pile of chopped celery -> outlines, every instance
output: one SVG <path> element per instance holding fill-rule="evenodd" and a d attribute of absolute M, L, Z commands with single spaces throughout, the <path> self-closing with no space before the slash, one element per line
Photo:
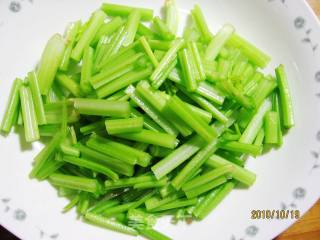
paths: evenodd
<path fill-rule="evenodd" d="M 65 212 L 75 207 L 79 215 L 89 222 L 113 230 L 132 235 L 139 235 L 156 240 L 170 239 L 154 229 L 157 217 L 172 214 L 174 222 L 204 219 L 238 184 L 250 187 L 255 181 L 256 175 L 243 167 L 248 156 L 258 156 L 271 147 L 281 147 L 283 139 L 283 133 L 294 125 L 292 103 L 284 66 L 276 67 L 275 75 L 266 75 L 262 71 L 270 61 L 270 57 L 236 33 L 233 25 L 227 24 L 214 34 L 210 31 L 200 7 L 196 5 L 191 11 L 192 24 L 186 26 L 182 37 L 177 36 L 178 12 L 175 0 L 167 0 L 165 6 L 165 18 L 154 17 L 152 9 L 138 8 L 105 3 L 84 23 L 77 21 L 69 24 L 64 35 L 56 34 L 49 39 L 36 69 L 28 73 L 24 79 L 17 78 L 13 83 L 8 104 L 1 125 L 1 132 L 9 133 L 14 125 L 23 127 L 25 140 L 30 143 L 46 137 L 51 139 L 35 158 L 30 177 L 39 180 L 47 180 L 58 189 L 59 196 L 67 197 L 71 202 L 62 210 Z"/>

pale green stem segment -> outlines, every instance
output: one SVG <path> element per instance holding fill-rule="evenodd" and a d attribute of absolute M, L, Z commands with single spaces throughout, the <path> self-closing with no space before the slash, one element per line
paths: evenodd
<path fill-rule="evenodd" d="M 31 91 L 29 87 L 27 86 L 21 86 L 20 89 L 20 98 L 22 113 L 23 120 L 25 133 L 25 138 L 27 142 L 32 142 L 40 139 L 40 135 L 39 132 L 37 119 L 36 115 Z"/>
<path fill-rule="evenodd" d="M 205 52 L 204 58 L 207 60 L 215 60 L 218 55 L 225 44 L 232 35 L 233 34 L 235 30 L 233 26 L 229 24 L 227 24 L 223 26 L 210 42 Z"/>
<path fill-rule="evenodd" d="M 142 131 L 143 123 L 143 119 L 142 117 L 138 117 L 136 118 L 118 119 L 114 119 L 106 120 L 105 123 L 106 129 L 108 133 L 109 134 L 118 134 L 127 133 L 138 132 Z"/>
<path fill-rule="evenodd" d="M 289 85 L 287 79 L 286 73 L 283 65 L 280 65 L 276 70 L 276 74 L 278 83 L 280 99 L 280 103 L 282 116 L 283 126 L 286 128 L 290 128 L 294 126 L 294 120 L 293 107 L 290 92 Z"/>
<path fill-rule="evenodd" d="M 11 88 L 9 99 L 7 105 L 6 110 L 3 117 L 0 128 L 2 132 L 8 133 L 10 132 L 15 120 L 19 114 L 20 96 L 20 89 L 23 84 L 22 80 L 17 78 L 18 79 L 15 79 Z"/>
<path fill-rule="evenodd" d="M 47 95 L 51 87 L 55 77 L 57 71 L 59 67 L 63 57 L 65 49 L 65 42 L 62 36 L 58 34 L 54 34 L 49 40 L 46 45 L 41 57 L 38 70 L 37 72 L 40 90 L 41 94 L 43 95 Z"/>
<path fill-rule="evenodd" d="M 153 16 L 153 11 L 152 9 L 142 8 L 129 7 L 129 6 L 114 4 L 108 3 L 104 3 L 101 7 L 101 8 L 107 15 L 111 16 L 115 16 L 128 17 L 133 10 L 137 10 L 140 12 L 141 16 L 141 20 L 148 21 L 152 20 Z"/>
<path fill-rule="evenodd" d="M 43 125 L 46 124 L 46 119 L 45 114 L 44 107 L 40 91 L 40 89 L 37 76 L 35 72 L 29 72 L 28 75 L 28 79 L 30 88 L 32 95 L 33 100 L 36 114 L 38 123 L 39 125 Z"/>
<path fill-rule="evenodd" d="M 100 10 L 96 10 L 98 11 L 94 12 L 89 21 L 89 24 L 86 29 L 82 34 L 79 40 L 73 50 L 70 57 L 76 61 L 80 61 L 83 55 L 85 49 L 91 42 L 94 38 L 99 29 L 102 25 L 106 17 L 105 13 Z"/>

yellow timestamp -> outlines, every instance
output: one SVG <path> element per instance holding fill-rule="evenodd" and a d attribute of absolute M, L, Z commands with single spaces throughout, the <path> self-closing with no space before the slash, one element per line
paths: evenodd
<path fill-rule="evenodd" d="M 263 219 L 299 219 L 300 217 L 300 211 L 298 210 L 279 210 L 273 209 L 275 210 L 252 210 L 251 213 L 251 219 L 258 219 L 256 220 Z"/>

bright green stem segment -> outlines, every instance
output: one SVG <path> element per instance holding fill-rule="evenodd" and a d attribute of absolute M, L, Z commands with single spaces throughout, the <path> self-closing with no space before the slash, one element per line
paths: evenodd
<path fill-rule="evenodd" d="M 0 130 L 6 133 L 10 132 L 15 120 L 17 117 L 19 113 L 20 97 L 20 89 L 23 83 L 21 79 L 17 78 L 18 79 L 15 79 L 11 88 L 10 94 L 5 113 L 2 120 Z"/>
<path fill-rule="evenodd" d="M 278 144 L 278 131 L 280 130 L 278 127 L 278 123 L 279 119 L 278 117 L 278 113 L 274 111 L 269 111 L 271 112 L 267 112 L 264 119 L 264 127 L 265 139 L 265 143 L 270 144 Z"/>
<path fill-rule="evenodd" d="M 159 179 L 171 172 L 174 169 L 180 165 L 188 159 L 203 147 L 204 147 L 206 143 L 205 142 L 199 135 L 196 135 L 193 137 L 185 143 L 173 151 L 160 161 L 154 165 L 151 169 L 157 178 L 158 179 Z M 234 115 L 236 116 L 231 116 L 227 124 L 217 124 L 215 128 L 217 129 L 218 135 L 220 135 L 229 127 L 234 123 L 237 114 Z"/>
<path fill-rule="evenodd" d="M 234 169 L 234 167 L 230 164 L 231 165 L 227 165 L 220 167 L 219 167 L 206 173 L 194 178 L 190 181 L 183 185 L 182 189 L 186 192 L 186 191 L 190 191 L 192 189 L 199 187 L 204 184 L 206 184 L 215 179 L 226 174 L 232 173 Z"/>
<path fill-rule="evenodd" d="M 39 125 L 43 125 L 46 124 L 46 119 L 45 114 L 44 107 L 40 91 L 40 89 L 36 73 L 34 72 L 29 72 L 28 75 L 28 79 L 30 88 L 32 95 L 33 100 L 36 114 L 38 123 Z"/>
<path fill-rule="evenodd" d="M 93 41 L 92 40 L 92 44 L 96 45 L 102 36 L 106 36 L 110 35 L 118 29 L 124 22 L 124 20 L 120 17 L 115 17 L 108 22 L 103 24 L 98 31 Z"/>
<path fill-rule="evenodd" d="M 138 118 L 119 119 L 113 119 L 107 120 L 106 119 L 105 124 L 108 134 L 116 134 L 127 133 L 138 132 L 142 131 L 143 123 L 143 118 L 141 117 L 136 117 Z"/>
<path fill-rule="evenodd" d="M 71 58 L 75 60 L 76 61 L 80 61 L 83 55 L 85 48 L 91 43 L 99 29 L 102 25 L 106 17 L 105 13 L 100 10 L 96 10 L 98 11 L 94 12 L 89 21 L 89 24 L 86 29 L 82 34 L 79 40 L 73 50 L 71 56 Z"/>
<path fill-rule="evenodd" d="M 195 198 L 191 198 L 193 199 L 184 199 L 180 200 L 180 199 L 167 204 L 165 204 L 152 210 L 153 212 L 162 211 L 173 209 L 175 209 L 185 207 L 192 205 L 195 205 L 197 203 L 197 199 Z"/>
<path fill-rule="evenodd" d="M 228 121 L 227 115 L 226 117 L 224 113 L 223 113 L 216 107 L 211 103 L 207 100 L 201 96 L 197 94 L 191 94 L 185 90 L 186 89 L 181 88 L 182 91 L 202 108 L 211 113 L 213 118 L 217 119 L 218 120 L 223 123 L 229 122 Z"/>
<path fill-rule="evenodd" d="M 144 36 L 141 36 L 139 40 L 143 48 L 148 56 L 150 60 L 154 66 L 155 67 L 157 67 L 159 63 L 156 57 L 155 57 L 153 52 L 148 42 Z"/>
<path fill-rule="evenodd" d="M 227 179 L 225 176 L 221 176 L 217 178 L 196 188 L 193 188 L 187 191 L 185 191 L 185 193 L 188 199 L 190 199 L 198 196 L 215 188 L 219 186 L 227 181 Z"/>
<path fill-rule="evenodd" d="M 128 18 L 126 28 L 127 33 L 126 38 L 123 43 L 123 46 L 127 46 L 131 44 L 134 41 L 139 24 L 141 16 L 140 11 L 136 9 L 135 9 L 129 14 Z"/>
<path fill-rule="evenodd" d="M 277 86 L 277 82 L 276 81 L 273 77 L 269 78 L 268 77 L 259 82 L 259 83 L 256 88 L 254 93 L 252 96 L 254 100 L 257 107 L 259 107 L 264 100 L 268 97 Z"/>
<path fill-rule="evenodd" d="M 101 7 L 101 8 L 107 15 L 111 16 L 115 16 L 128 17 L 133 10 L 137 10 L 140 12 L 141 16 L 141 20 L 148 21 L 152 20 L 153 16 L 153 11 L 152 9 L 142 8 L 136 8 L 123 5 L 114 4 L 108 3 L 104 3 Z"/>
<path fill-rule="evenodd" d="M 156 145 L 164 147 L 174 149 L 177 145 L 177 140 L 175 136 L 170 134 L 152 131 L 143 129 L 139 132 L 130 133 L 116 134 L 118 137 L 127 139 L 140 142 Z"/>
<path fill-rule="evenodd" d="M 145 80 L 149 77 L 152 72 L 152 68 L 147 68 L 142 70 L 136 71 L 132 71 L 127 73 L 116 79 L 105 85 L 97 90 L 97 94 L 99 98 L 104 98 L 122 89 L 141 80 Z"/>
<path fill-rule="evenodd" d="M 236 34 L 233 34 L 229 39 L 227 45 L 240 49 L 243 54 L 247 56 L 250 61 L 259 67 L 263 68 L 267 66 L 271 59 L 269 56 L 260 50 L 243 38 Z"/>
<path fill-rule="evenodd" d="M 103 199 L 98 202 L 90 209 L 89 208 L 89 212 L 96 214 L 99 214 L 103 212 L 108 208 L 115 206 L 119 204 L 119 202 L 118 200 L 114 200 L 106 198 L 107 199 Z"/>
<path fill-rule="evenodd" d="M 206 98 L 210 101 L 217 104 L 222 105 L 225 99 L 225 96 L 224 96 L 215 89 L 212 85 L 207 82 L 201 82 L 199 85 L 198 89 L 196 90 L 196 94 L 197 93 L 202 96 Z"/>
<path fill-rule="evenodd" d="M 127 176 L 132 176 L 133 174 L 133 166 L 128 164 L 123 164 L 123 161 L 111 157 L 107 155 L 100 152 L 96 151 L 81 144 L 77 144 L 75 148 L 78 148 L 81 153 L 81 157 L 87 158 L 105 166 L 118 173 Z"/>
<path fill-rule="evenodd" d="M 158 180 L 147 181 L 145 182 L 136 184 L 132 187 L 135 189 L 143 189 L 158 188 L 163 187 L 167 185 L 167 178 L 162 178 L 164 179 Z"/>
<path fill-rule="evenodd" d="M 240 143 L 252 144 L 256 137 L 259 131 L 263 125 L 263 122 L 265 114 L 271 109 L 271 101 L 268 99 L 266 99 L 255 114 L 250 121 L 248 125 L 242 134 L 239 140 Z"/>
<path fill-rule="evenodd" d="M 82 63 L 81 74 L 80 85 L 80 89 L 81 89 L 83 93 L 88 94 L 92 91 L 92 87 L 90 83 L 90 82 L 92 75 L 94 55 L 94 49 L 90 47 L 87 47 L 84 51 Z"/>
<path fill-rule="evenodd" d="M 113 141 L 110 140 L 96 135 L 94 135 L 86 142 L 87 146 L 95 150 L 110 156 L 118 159 L 128 164 L 133 165 L 137 163 L 137 156 L 132 154 L 132 149 L 136 150 L 124 144 Z"/>
<path fill-rule="evenodd" d="M 185 123 L 193 129 L 204 139 L 208 142 L 209 142 L 214 139 L 217 135 L 216 131 L 206 123 L 199 117 L 191 112 L 191 109 L 182 101 L 176 96 L 172 96 L 174 97 L 171 97 L 167 104 L 167 106 L 179 116 Z"/>
<path fill-rule="evenodd" d="M 201 220 L 205 218 L 216 206 L 229 194 L 234 187 L 236 185 L 232 182 L 228 182 L 220 187 L 211 191 L 205 198 L 195 209 L 193 213 L 194 216 Z"/>
<path fill-rule="evenodd" d="M 161 78 L 161 76 L 165 70 L 166 70 L 169 63 L 173 61 L 176 56 L 177 53 L 184 43 L 184 40 L 182 39 L 176 39 L 173 43 L 170 48 L 166 53 L 165 55 L 161 60 L 159 64 L 154 71 L 150 77 L 150 80 L 156 82 Z"/>
<path fill-rule="evenodd" d="M 215 139 L 199 151 L 187 164 L 172 180 L 172 184 L 177 190 L 180 189 L 184 182 L 195 172 L 201 167 L 204 163 L 217 149 L 217 143 L 218 143 L 217 139 Z"/>
<path fill-rule="evenodd" d="M 70 92 L 73 96 L 78 97 L 82 96 L 81 91 L 79 84 L 74 80 L 68 76 L 62 73 L 58 73 L 56 76 L 56 79 L 59 84 Z"/>
<path fill-rule="evenodd" d="M 167 25 L 166 25 L 164 21 L 162 21 L 160 17 L 156 16 L 153 20 L 153 26 L 157 34 L 164 40 L 173 40 L 175 36 L 174 35 L 170 30 Z"/>
<path fill-rule="evenodd" d="M 127 234 L 135 236 L 139 235 L 138 234 L 138 232 L 136 230 L 121 223 L 111 219 L 94 213 L 88 212 L 85 215 L 85 219 L 94 224 L 111 230 Z"/>
<path fill-rule="evenodd" d="M 190 51 L 187 50 L 189 49 L 183 49 L 183 50 L 179 52 L 179 59 L 180 63 L 184 77 L 184 84 L 187 90 L 192 92 L 196 90 L 198 86 L 196 81 L 195 76 L 193 72 L 192 60 Z"/>
<path fill-rule="evenodd" d="M 46 163 L 46 162 L 50 160 L 50 157 L 54 154 L 56 149 L 58 148 L 63 136 L 61 132 L 60 131 L 56 133 L 56 134 L 51 140 L 40 152 L 34 159 L 34 165 L 30 175 L 31 178 L 36 177 Z"/>
<path fill-rule="evenodd" d="M 52 184 L 56 186 L 69 188 L 72 189 L 88 192 L 99 194 L 101 193 L 101 186 L 97 180 L 95 179 L 88 178 L 75 176 L 68 175 L 56 173 L 50 176 L 49 179 Z"/>
<path fill-rule="evenodd" d="M 195 41 L 191 41 L 193 42 L 188 43 L 188 49 L 190 49 L 192 58 L 194 62 L 196 69 L 199 75 L 197 81 L 201 81 L 200 82 L 206 79 L 206 76 L 204 67 L 202 63 L 202 61 L 198 47 L 196 42 Z"/>
<path fill-rule="evenodd" d="M 65 32 L 64 37 L 66 42 L 66 46 L 63 57 L 60 64 L 59 69 L 63 71 L 67 71 L 69 67 L 70 63 L 72 50 L 76 41 L 79 31 L 81 27 L 81 21 L 79 20 L 80 21 L 73 22 L 69 24 Z"/>
<path fill-rule="evenodd" d="M 103 165 L 89 160 L 84 158 L 79 158 L 65 155 L 64 157 L 63 155 L 63 161 L 70 163 L 74 165 L 82 167 L 87 168 L 94 171 L 105 175 L 106 176 L 107 176 L 113 180 L 116 180 L 120 177 L 115 172 Z"/>
<path fill-rule="evenodd" d="M 166 132 L 175 136 L 178 135 L 178 131 L 169 123 L 167 119 L 162 116 L 154 107 L 145 100 L 136 94 L 136 90 L 133 86 L 129 86 L 126 90 L 126 92 L 130 97 L 133 102 L 137 105 L 155 122 Z"/>
<path fill-rule="evenodd" d="M 219 148 L 230 151 L 242 153 L 249 154 L 256 156 L 262 153 L 262 147 L 260 146 L 252 145 L 254 144 L 241 143 L 237 141 L 231 141 L 227 142 L 224 142 L 220 144 L 219 143 Z"/>
<path fill-rule="evenodd" d="M 133 71 L 135 67 L 134 63 L 140 59 L 143 54 L 141 53 L 136 53 L 131 54 L 131 51 L 121 56 L 120 56 L 113 62 L 117 62 L 117 64 L 108 65 L 108 68 L 95 75 L 91 78 L 91 82 L 94 88 L 97 89 L 114 80 L 129 72 Z M 126 57 L 123 59 L 121 58 Z"/>
<path fill-rule="evenodd" d="M 178 29 L 179 17 L 178 8 L 175 0 L 166 0 L 165 3 L 165 23 L 169 30 L 172 34 L 176 35 Z"/>
<path fill-rule="evenodd" d="M 204 16 L 201 9 L 199 5 L 195 5 L 192 11 L 191 12 L 193 19 L 194 20 L 197 27 L 197 28 L 201 34 L 202 39 L 206 42 L 208 42 L 211 40 L 212 36 L 212 35 L 205 20 Z"/>
<path fill-rule="evenodd" d="M 247 186 L 251 186 L 255 182 L 256 176 L 254 173 L 235 164 L 217 155 L 212 155 L 206 162 L 205 164 L 213 168 L 216 168 L 228 165 L 232 165 L 234 168 L 233 172 L 232 173 L 232 177 Z"/>
<path fill-rule="evenodd" d="M 77 99 L 73 99 L 75 109 L 81 114 L 90 115 L 100 116 L 121 117 L 129 117 L 130 115 L 130 105 L 128 102 L 124 101 L 111 101 L 99 99 L 98 99 L 97 99 L 75 98 Z"/>
<path fill-rule="evenodd" d="M 22 113 L 23 120 L 25 133 L 25 138 L 27 142 L 32 142 L 37 140 L 41 138 L 39 132 L 37 119 L 33 102 L 32 95 L 30 88 L 25 86 L 21 86 L 20 89 L 20 98 Z"/>
<path fill-rule="evenodd" d="M 61 62 L 64 54 L 65 48 L 65 44 L 64 40 L 62 36 L 58 34 L 54 34 L 49 40 L 42 54 L 37 73 L 38 77 L 39 85 L 41 94 L 43 95 L 47 95 L 50 89 L 55 77 L 56 73 Z"/>
<path fill-rule="evenodd" d="M 120 188 L 130 187 L 140 183 L 142 183 L 156 180 L 154 176 L 150 175 L 147 175 L 143 176 L 127 178 L 122 178 L 118 180 L 114 181 L 110 181 L 110 180 L 105 181 L 105 188 L 110 190 Z"/>
<path fill-rule="evenodd" d="M 225 44 L 232 35 L 233 34 L 235 30 L 233 26 L 229 24 L 227 24 L 223 26 L 210 42 L 205 52 L 204 58 L 207 60 L 215 60 L 218 55 Z"/>
<path fill-rule="evenodd" d="M 294 126 L 294 118 L 292 102 L 290 92 L 289 86 L 284 66 L 280 65 L 276 70 L 276 74 L 279 88 L 280 102 L 282 118 L 283 126 L 286 128 L 290 128 Z"/>

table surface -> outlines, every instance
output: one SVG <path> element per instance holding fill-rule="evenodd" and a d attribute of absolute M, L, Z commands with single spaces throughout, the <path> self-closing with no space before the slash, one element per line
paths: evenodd
<path fill-rule="evenodd" d="M 313 240 L 320 239 L 320 199 L 305 215 L 292 226 L 276 238 L 275 240 Z M 14 236 L 6 230 L 0 225 L 0 239 L 3 240 L 20 240 Z M 315 11 L 316 15 L 320 17 L 320 0 L 307 0 L 313 9 Z"/>

